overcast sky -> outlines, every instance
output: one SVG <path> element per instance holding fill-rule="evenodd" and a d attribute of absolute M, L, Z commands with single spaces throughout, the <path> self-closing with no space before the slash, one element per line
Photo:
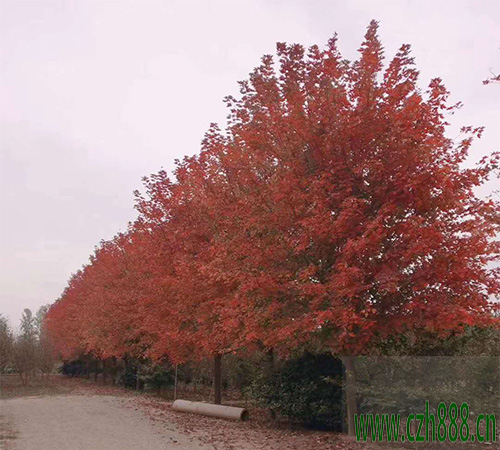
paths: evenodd
<path fill-rule="evenodd" d="M 226 114 L 222 100 L 225 95 L 237 93 L 237 81 L 245 79 L 264 53 L 274 53 L 276 41 L 323 45 L 337 31 L 341 50 L 346 58 L 354 59 L 370 19 L 380 20 L 380 35 L 389 58 L 403 42 L 412 44 L 423 86 L 433 77 L 441 76 L 452 93 L 452 101 L 464 101 L 464 107 L 454 119 L 461 125 L 486 125 L 485 137 L 473 148 L 471 161 L 500 148 L 500 85 L 481 85 L 491 70 L 500 71 L 500 14 L 498 1 L 281 1 L 89 1 L 0 0 L 0 104 L 1 111 L 0 310 L 17 327 L 23 309 L 50 303 L 60 295 L 72 273 L 80 268 L 101 238 L 108 239 L 134 219 L 132 191 L 141 187 L 141 177 L 164 168 L 171 171 L 174 159 L 197 152 L 210 122 L 223 122 Z M 495 187 L 492 183 L 484 190 L 484 196 Z"/>

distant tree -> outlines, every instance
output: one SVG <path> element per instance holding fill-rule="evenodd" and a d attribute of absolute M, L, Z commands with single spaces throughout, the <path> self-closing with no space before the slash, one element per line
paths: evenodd
<path fill-rule="evenodd" d="M 30 378 L 35 372 L 37 368 L 38 339 L 37 334 L 36 319 L 30 309 L 26 308 L 23 312 L 20 327 L 20 334 L 15 338 L 13 357 L 15 367 L 19 374 L 24 385 L 28 384 Z"/>
<path fill-rule="evenodd" d="M 26 340 L 30 340 L 35 341 L 37 337 L 37 322 L 35 317 L 32 312 L 30 308 L 25 308 L 22 315 L 21 319 L 20 328 L 21 332 L 20 337 Z"/>
<path fill-rule="evenodd" d="M 13 334 L 9 323 L 8 319 L 0 314 L 0 372 L 3 372 L 8 365 L 8 364 L 12 362 L 12 355 L 14 340 Z"/>
<path fill-rule="evenodd" d="M 39 308 L 36 314 L 35 321 L 38 341 L 37 344 L 37 361 L 38 369 L 44 374 L 48 374 L 52 372 L 54 365 L 54 350 L 46 325 L 45 318 L 51 305 L 44 305 Z"/>
<path fill-rule="evenodd" d="M 34 319 L 34 323 L 36 331 L 38 338 L 42 333 L 43 331 L 44 321 L 48 311 L 50 308 L 50 304 L 46 304 L 48 305 L 44 305 L 40 306 L 35 315 Z"/>

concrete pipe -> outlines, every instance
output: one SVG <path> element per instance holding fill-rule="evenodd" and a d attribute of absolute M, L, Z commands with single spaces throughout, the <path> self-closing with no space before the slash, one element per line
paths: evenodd
<path fill-rule="evenodd" d="M 175 400 L 172 406 L 173 409 L 177 411 L 193 413 L 215 417 L 236 420 L 247 420 L 249 415 L 247 409 L 242 408 L 205 403 L 201 402 L 195 402 L 184 400 Z"/>

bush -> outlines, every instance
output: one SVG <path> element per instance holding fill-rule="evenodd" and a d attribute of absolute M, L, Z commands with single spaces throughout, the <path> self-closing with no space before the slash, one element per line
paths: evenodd
<path fill-rule="evenodd" d="M 257 357 L 248 355 L 242 356 L 229 354 L 224 356 L 223 365 L 223 386 L 225 390 L 228 387 L 238 390 L 242 395 L 249 390 L 253 381 L 258 374 L 259 364 L 254 359 Z M 261 355 L 256 356 L 260 357 Z"/>
<path fill-rule="evenodd" d="M 269 408 L 283 417 L 299 422 L 311 427 L 340 430 L 342 426 L 343 411 L 342 404 L 342 362 L 329 354 L 315 354 L 307 353 L 301 357 L 285 361 L 281 367 L 270 376 L 261 378 L 254 382 L 251 389 L 253 395 L 259 405 Z"/>
<path fill-rule="evenodd" d="M 165 387 L 169 386 L 173 386 L 174 382 L 174 375 L 171 369 L 167 367 L 162 365 L 142 365 L 139 374 L 140 379 L 144 384 L 145 389 L 150 390 L 158 390 Z"/>
<path fill-rule="evenodd" d="M 61 374 L 71 377 L 77 377 L 82 375 L 84 371 L 84 363 L 80 360 L 74 360 L 72 361 L 68 361 L 63 363 L 59 370 Z"/>
<path fill-rule="evenodd" d="M 137 370 L 138 372 L 138 364 L 129 362 L 127 361 L 124 367 L 118 377 L 119 383 L 123 384 L 124 387 L 131 389 L 135 389 L 142 386 L 140 380 L 138 382 Z"/>

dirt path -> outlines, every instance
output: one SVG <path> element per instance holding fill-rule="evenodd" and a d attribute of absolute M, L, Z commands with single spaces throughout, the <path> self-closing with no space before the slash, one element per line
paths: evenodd
<path fill-rule="evenodd" d="M 0 400 L 0 411 L 3 416 L 4 429 L 8 429 L 11 438 L 4 440 L 2 448 L 20 450 L 125 450 L 213 449 L 212 445 L 204 445 L 193 435 L 189 436 L 178 431 L 175 425 L 166 426 L 150 420 L 142 409 L 137 407 L 133 399 L 110 396 L 71 396 L 39 397 L 28 397 Z"/>
<path fill-rule="evenodd" d="M 49 379 L 33 379 L 29 386 L 21 386 L 18 377 L 2 376 L 0 380 L 0 449 L 7 450 L 175 450 L 300 450 L 308 449 L 335 450 L 373 450 L 368 445 L 355 443 L 352 439 L 340 434 L 283 427 L 266 419 L 265 411 L 250 409 L 251 420 L 245 422 L 231 421 L 173 411 L 170 401 L 146 394 L 142 394 L 115 386 L 100 385 L 81 379 L 72 379 L 56 376 Z"/>

